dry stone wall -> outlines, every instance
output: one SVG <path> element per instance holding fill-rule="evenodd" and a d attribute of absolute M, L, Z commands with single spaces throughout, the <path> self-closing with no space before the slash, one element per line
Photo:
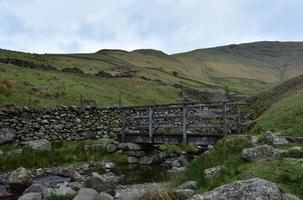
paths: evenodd
<path fill-rule="evenodd" d="M 119 132 L 121 125 L 121 109 L 115 107 L 105 108 L 87 107 L 83 108 L 77 107 L 58 107 L 50 109 L 30 109 L 26 107 L 20 108 L 6 108 L 0 110 L 0 129 L 7 129 L 16 133 L 16 140 L 20 142 L 40 139 L 57 140 L 64 140 L 68 141 L 75 140 L 94 139 L 101 138 L 111 132 Z"/>

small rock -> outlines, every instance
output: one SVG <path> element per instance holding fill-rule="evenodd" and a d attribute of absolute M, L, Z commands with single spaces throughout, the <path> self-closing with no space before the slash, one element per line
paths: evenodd
<path fill-rule="evenodd" d="M 108 144 L 106 147 L 106 149 L 108 153 L 112 153 L 116 151 L 117 147 L 116 145 L 112 144 Z"/>
<path fill-rule="evenodd" d="M 75 191 L 77 191 L 81 189 L 82 187 L 83 189 L 83 184 L 82 184 L 78 182 L 70 182 L 69 184 L 68 182 L 68 187 L 70 187 Z"/>
<path fill-rule="evenodd" d="M 257 147 L 247 148 L 242 150 L 241 157 L 246 160 L 252 161 L 256 160 L 271 159 L 282 157 L 286 152 L 287 151 L 276 149 L 269 145 L 262 145 Z"/>
<path fill-rule="evenodd" d="M 88 188 L 83 188 L 79 190 L 77 194 L 73 199 L 74 200 L 102 200 L 99 194 L 96 190 Z"/>
<path fill-rule="evenodd" d="M 285 193 L 282 195 L 282 200 L 301 200 L 299 198 L 291 194 Z"/>
<path fill-rule="evenodd" d="M 114 200 L 114 197 L 107 193 L 103 192 L 101 192 L 100 195 L 101 200 Z"/>
<path fill-rule="evenodd" d="M 103 160 L 96 165 L 104 169 L 111 169 L 115 168 L 115 164 L 111 162 L 106 160 Z"/>
<path fill-rule="evenodd" d="M 145 156 L 141 158 L 140 157 L 139 164 L 142 165 L 151 165 L 153 163 L 153 159 L 154 158 Z"/>
<path fill-rule="evenodd" d="M 171 164 L 172 167 L 181 167 L 182 166 L 180 162 L 178 160 L 174 160 Z"/>
<path fill-rule="evenodd" d="M 173 192 L 176 197 L 176 198 L 181 199 L 187 199 L 193 196 L 195 192 L 194 190 L 190 189 L 177 189 L 173 191 Z"/>
<path fill-rule="evenodd" d="M 135 157 L 127 157 L 127 160 L 129 164 L 137 164 L 138 163 L 138 159 Z"/>
<path fill-rule="evenodd" d="M 303 149 L 299 146 L 295 146 L 291 148 L 291 150 L 300 151 Z"/>
<path fill-rule="evenodd" d="M 42 195 L 39 193 L 27 193 L 18 198 L 18 200 L 42 200 Z"/>
<path fill-rule="evenodd" d="M 196 190 L 197 188 L 197 181 L 189 181 L 185 182 L 178 187 L 178 189 L 187 189 Z"/>
<path fill-rule="evenodd" d="M 280 134 L 276 133 L 272 133 L 271 131 L 267 131 L 264 135 L 264 136 L 266 140 L 267 141 L 272 144 L 276 145 L 280 145 L 289 144 L 288 140 L 285 138 L 280 136 Z"/>
<path fill-rule="evenodd" d="M 225 168 L 224 166 L 218 166 L 210 168 L 204 170 L 204 177 L 207 181 L 211 181 L 214 177 L 218 176 Z"/>
<path fill-rule="evenodd" d="M 80 181 L 80 182 L 85 180 L 85 178 L 80 174 L 76 171 L 75 171 L 72 176 L 72 178 L 76 181 Z"/>
<path fill-rule="evenodd" d="M 54 189 L 54 195 L 59 196 L 73 196 L 77 193 L 70 187 L 69 187 L 64 183 L 62 184 L 57 185 L 60 187 Z"/>
<path fill-rule="evenodd" d="M 0 144 L 3 144 L 11 142 L 15 139 L 15 133 L 13 131 L 6 129 L 0 129 Z"/>

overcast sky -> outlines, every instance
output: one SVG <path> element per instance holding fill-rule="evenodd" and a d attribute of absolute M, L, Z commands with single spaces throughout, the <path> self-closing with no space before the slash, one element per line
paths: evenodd
<path fill-rule="evenodd" d="M 94 52 L 100 49 L 120 49 L 131 50 L 141 48 L 154 48 L 170 53 L 181 52 L 201 48 L 237 43 L 266 40 L 293 41 L 303 41 L 303 0 L 297 0 L 0 0 L 0 48 L 30 52 L 41 53 Z"/>

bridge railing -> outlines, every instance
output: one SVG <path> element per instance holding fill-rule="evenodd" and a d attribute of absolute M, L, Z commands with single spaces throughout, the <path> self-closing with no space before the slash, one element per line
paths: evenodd
<path fill-rule="evenodd" d="M 241 134 L 241 120 L 242 116 L 240 106 L 246 103 L 240 102 L 228 102 L 224 101 L 222 102 L 218 102 L 206 104 L 190 103 L 160 105 L 156 105 L 133 107 L 129 107 L 124 109 L 121 120 L 122 124 L 122 128 L 121 132 L 123 142 L 126 134 L 143 134 L 148 135 L 151 144 L 155 135 L 161 134 L 166 135 L 177 134 L 182 135 L 182 139 L 183 143 L 187 143 L 187 138 L 189 135 L 224 136 L 231 134 Z"/>

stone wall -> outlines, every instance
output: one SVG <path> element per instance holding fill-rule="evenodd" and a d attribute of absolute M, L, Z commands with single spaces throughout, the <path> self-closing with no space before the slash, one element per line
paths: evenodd
<path fill-rule="evenodd" d="M 121 109 L 113 107 L 107 108 L 85 107 L 86 108 L 72 107 L 58 107 L 50 109 L 30 109 L 26 107 L 20 108 L 8 108 L 0 110 L 0 129 L 8 129 L 14 131 L 16 135 L 16 140 L 20 142 L 23 141 L 27 141 L 39 139 L 58 140 L 78 140 L 102 138 L 105 135 L 111 132 L 118 132 L 120 126 L 120 117 Z"/>

